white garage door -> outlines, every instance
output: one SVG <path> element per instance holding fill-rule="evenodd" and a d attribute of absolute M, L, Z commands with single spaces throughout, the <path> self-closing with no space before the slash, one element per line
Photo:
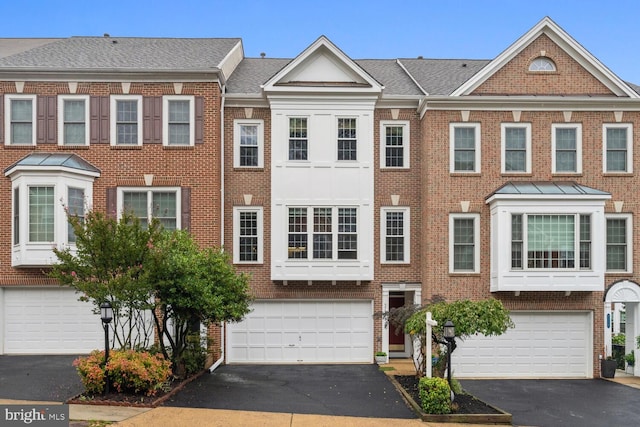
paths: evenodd
<path fill-rule="evenodd" d="M 253 305 L 253 310 L 241 323 L 229 324 L 227 342 L 227 362 L 232 363 L 301 363 L 350 362 L 371 363 L 373 356 L 373 322 L 371 301 L 256 301 Z"/>
<path fill-rule="evenodd" d="M 4 288 L 3 294 L 4 354 L 68 354 L 87 353 L 94 349 L 104 349 L 104 334 L 99 315 L 92 313 L 92 304 L 78 301 L 78 296 L 73 290 L 62 288 Z"/>
<path fill-rule="evenodd" d="M 463 341 L 458 340 L 458 346 L 452 355 L 452 366 L 454 377 L 506 377 L 516 378 L 531 377 L 592 377 L 591 351 L 592 347 L 592 322 L 590 313 L 584 312 L 512 312 L 511 317 L 516 327 L 497 337 L 474 336 Z"/>

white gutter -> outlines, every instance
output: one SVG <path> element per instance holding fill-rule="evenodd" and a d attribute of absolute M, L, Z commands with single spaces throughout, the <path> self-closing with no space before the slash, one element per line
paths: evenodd
<path fill-rule="evenodd" d="M 221 134 L 220 139 L 221 143 L 220 158 L 220 172 L 221 176 L 220 181 L 221 185 L 220 194 L 221 213 L 220 218 L 221 233 L 220 238 L 220 247 L 224 249 L 224 217 L 225 219 L 224 210 L 225 166 L 224 168 L 225 160 L 224 152 L 225 148 L 225 129 L 224 125 L 225 117 L 224 113 L 226 85 L 222 84 L 221 89 L 221 100 L 220 123 L 220 128 Z M 209 373 L 213 372 L 218 367 L 224 362 L 225 354 L 225 340 L 224 333 L 225 326 L 224 322 L 220 325 L 221 343 L 221 357 L 208 368 Z"/>

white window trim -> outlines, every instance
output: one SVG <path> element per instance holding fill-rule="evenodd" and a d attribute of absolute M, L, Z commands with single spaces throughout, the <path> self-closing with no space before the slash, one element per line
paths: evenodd
<path fill-rule="evenodd" d="M 380 167 L 383 169 L 410 169 L 410 122 L 405 120 L 388 120 L 380 122 L 380 132 L 379 136 L 380 140 Z M 403 127 L 403 161 L 404 165 L 402 167 L 386 166 L 386 127 Z"/>
<path fill-rule="evenodd" d="M 509 123 L 501 123 L 501 144 L 502 162 L 501 166 L 503 174 L 530 174 L 531 172 L 532 159 L 531 146 L 531 123 L 523 123 L 511 122 Z M 525 151 L 526 149 L 525 167 L 525 171 L 506 171 L 506 130 L 509 128 L 525 128 L 526 132 L 526 142 Z"/>
<path fill-rule="evenodd" d="M 481 172 L 481 132 L 480 123 L 456 122 L 458 123 L 450 123 L 449 127 L 450 145 L 450 173 L 455 174 L 475 174 Z M 471 171 L 459 171 L 455 169 L 455 129 L 460 127 L 474 128 L 475 134 L 475 158 L 474 162 L 475 168 Z"/>
<path fill-rule="evenodd" d="M 163 128 L 163 146 L 186 146 L 181 144 L 170 144 L 169 139 L 169 101 L 189 101 L 189 142 L 188 146 L 195 146 L 195 96 L 173 95 L 165 95 L 163 98 L 163 108 L 162 112 L 163 116 L 163 120 L 162 124 Z"/>
<path fill-rule="evenodd" d="M 28 99 L 32 101 L 32 142 L 30 145 L 34 146 L 36 145 L 37 131 L 37 96 L 29 94 L 5 94 L 5 124 L 4 122 L 5 142 L 5 146 L 30 146 L 27 144 L 11 144 L 11 101 L 19 99 Z"/>
<path fill-rule="evenodd" d="M 380 251 L 381 263 L 386 264 L 410 264 L 410 240 L 411 236 L 410 211 L 410 207 L 383 207 L 380 211 Z M 386 239 L 387 235 L 386 228 L 386 214 L 390 212 L 403 212 L 403 217 L 404 259 L 400 261 L 390 261 L 386 260 Z"/>
<path fill-rule="evenodd" d="M 576 123 L 556 123 L 552 125 L 552 173 L 556 174 L 569 175 L 582 174 L 582 124 Z M 576 171 L 556 171 L 556 129 L 571 128 L 576 129 Z"/>
<path fill-rule="evenodd" d="M 264 233 L 263 224 L 263 207 L 255 206 L 233 206 L 233 263 L 238 264 L 263 264 L 263 258 L 264 246 L 263 237 Z M 256 212 L 257 226 L 257 239 L 258 255 L 256 261 L 243 261 L 239 259 L 240 251 L 239 247 L 240 231 L 240 212 Z"/>
<path fill-rule="evenodd" d="M 234 122 L 234 168 L 250 169 L 253 168 L 264 168 L 264 121 L 261 119 L 236 119 Z M 240 137 L 241 135 L 240 130 L 242 125 L 254 125 L 258 127 L 257 144 L 258 142 L 258 166 L 240 166 Z M 288 152 L 288 143 L 287 145 L 287 154 Z M 289 130 L 287 127 L 287 133 Z"/>
<path fill-rule="evenodd" d="M 142 95 L 111 95 L 110 100 L 110 145 L 113 146 L 125 147 L 130 146 L 141 146 L 143 139 L 143 123 L 144 119 L 143 114 Z M 138 139 L 137 144 L 133 145 L 125 144 L 117 144 L 117 137 L 116 125 L 117 121 L 117 101 L 129 101 L 133 100 L 137 101 L 137 113 L 138 118 L 137 127 Z"/>
<path fill-rule="evenodd" d="M 480 234 L 479 225 L 480 215 L 476 213 L 453 213 L 449 215 L 449 274 L 474 274 L 480 272 Z M 454 270 L 454 221 L 457 219 L 474 219 L 474 270 Z"/>
<path fill-rule="evenodd" d="M 629 123 L 605 123 L 603 126 L 603 135 L 602 139 L 603 155 L 603 173 L 618 174 L 633 174 L 633 124 Z M 623 128 L 627 129 L 627 171 L 607 171 L 607 128 Z"/>
<path fill-rule="evenodd" d="M 88 146 L 90 139 L 90 99 L 89 95 L 58 95 L 58 115 L 57 119 L 58 131 L 58 146 Z M 83 144 L 65 144 L 64 139 L 64 102 L 70 100 L 68 101 L 79 100 L 83 100 L 85 104 L 85 112 L 84 116 L 85 130 L 85 140 Z"/>
<path fill-rule="evenodd" d="M 151 213 L 153 210 L 151 206 L 152 200 L 151 193 L 162 192 L 176 192 L 176 229 L 181 229 L 182 209 L 181 202 L 182 204 L 181 187 L 117 187 L 117 213 L 118 219 L 120 219 L 124 210 L 123 201 L 123 192 L 146 192 L 148 196 L 147 201 L 147 208 L 148 222 L 152 219 Z"/>
<path fill-rule="evenodd" d="M 610 213 L 606 213 L 605 216 L 605 236 L 607 231 L 606 221 L 610 219 L 625 219 L 626 223 L 626 244 L 627 248 L 626 261 L 627 270 L 610 270 L 606 269 L 606 236 L 605 239 L 605 268 L 607 273 L 633 273 L 633 218 L 632 214 L 625 214 L 621 213 L 619 214 Z"/>

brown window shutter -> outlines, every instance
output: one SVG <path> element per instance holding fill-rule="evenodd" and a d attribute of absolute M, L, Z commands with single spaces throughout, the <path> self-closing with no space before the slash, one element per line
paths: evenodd
<path fill-rule="evenodd" d="M 190 226 L 191 214 L 190 210 L 191 206 L 191 188 L 187 187 L 181 187 L 181 229 L 183 230 L 190 231 Z"/>
<path fill-rule="evenodd" d="M 103 143 L 109 143 L 109 96 L 92 96 L 90 99 L 90 144 Z"/>
<path fill-rule="evenodd" d="M 39 144 L 48 143 L 56 143 L 56 96 L 37 96 L 37 138 L 36 142 Z"/>
<path fill-rule="evenodd" d="M 162 143 L 162 97 L 143 97 L 143 143 L 147 144 L 150 143 Z"/>
<path fill-rule="evenodd" d="M 4 99 L 2 95 L 0 95 L 0 144 L 4 144 L 4 113 L 3 115 L 4 109 Z"/>
<path fill-rule="evenodd" d="M 204 97 L 196 97 L 195 100 L 195 143 L 200 144 L 204 142 L 203 136 L 204 132 Z"/>
<path fill-rule="evenodd" d="M 107 210 L 106 214 L 107 218 L 117 219 L 117 187 L 108 187 L 106 190 L 106 210 Z"/>

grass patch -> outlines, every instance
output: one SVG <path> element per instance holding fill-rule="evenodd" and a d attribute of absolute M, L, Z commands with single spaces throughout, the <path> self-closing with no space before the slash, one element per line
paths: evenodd
<path fill-rule="evenodd" d="M 380 371 L 384 372 L 388 371 L 392 371 L 396 369 L 392 366 L 380 366 L 379 369 Z"/>

